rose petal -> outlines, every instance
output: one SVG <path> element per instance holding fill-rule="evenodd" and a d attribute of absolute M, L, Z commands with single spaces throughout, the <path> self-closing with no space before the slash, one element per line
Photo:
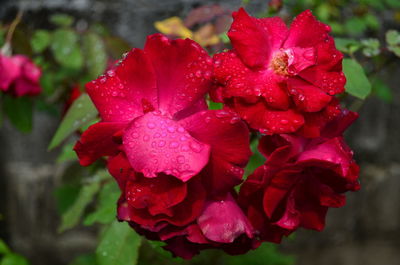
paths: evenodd
<path fill-rule="evenodd" d="M 113 137 L 117 132 L 122 130 L 127 124 L 125 123 L 109 122 L 99 122 L 89 127 L 81 136 L 80 140 L 74 145 L 74 150 L 77 154 L 79 158 L 79 161 L 82 166 L 87 166 L 103 156 L 107 156 L 116 155 L 118 151 L 119 143 L 114 141 Z"/>
<path fill-rule="evenodd" d="M 1 75 L 0 82 L 0 89 L 4 91 L 7 91 L 10 87 L 11 83 L 21 74 L 21 69 L 20 65 L 15 63 L 11 57 L 5 56 L 0 53 L 0 71 Z"/>
<path fill-rule="evenodd" d="M 123 191 L 125 190 L 126 182 L 129 178 L 135 178 L 135 173 L 126 157 L 126 155 L 122 152 L 119 153 L 119 154 L 110 158 L 107 163 L 107 168 L 110 174 L 114 177 L 118 184 L 121 190 Z"/>
<path fill-rule="evenodd" d="M 234 101 L 233 109 L 245 120 L 249 123 L 250 127 L 259 130 L 264 133 L 272 134 L 277 133 L 289 133 L 294 132 L 302 126 L 304 122 L 303 116 L 299 113 L 292 109 L 284 111 L 275 110 L 268 107 L 264 101 L 260 100 L 256 103 L 250 104 L 246 104 L 245 102 L 238 100 Z"/>
<path fill-rule="evenodd" d="M 241 60 L 249 67 L 262 67 L 268 64 L 271 53 L 271 46 L 266 28 L 262 27 L 255 19 L 249 16 L 243 8 L 240 8 L 238 12 L 234 12 L 233 15 L 234 20 L 228 33 L 228 34 L 233 46 L 240 56 Z"/>
<path fill-rule="evenodd" d="M 330 27 L 317 20 L 312 14 L 310 10 L 306 10 L 297 16 L 291 24 L 288 36 L 284 44 L 284 48 L 297 47 L 313 47 L 318 43 L 323 41 L 327 38 L 330 31 Z"/>
<path fill-rule="evenodd" d="M 126 122 L 131 120 L 146 112 L 153 110 L 157 107 L 157 98 L 156 81 L 153 69 L 149 60 L 142 50 L 137 49 L 133 49 L 115 69 L 109 70 L 105 76 L 101 76 L 97 79 L 86 84 L 86 89 L 104 121 L 111 121 L 115 122 L 122 121 Z"/>
<path fill-rule="evenodd" d="M 138 209 L 147 208 L 151 215 L 165 214 L 171 217 L 173 213 L 171 208 L 184 200 L 187 195 L 187 191 L 185 183 L 171 176 L 160 174 L 155 178 L 149 179 L 137 174 L 136 178 L 127 182 L 126 185 L 125 190 L 127 202 L 133 207 Z"/>
<path fill-rule="evenodd" d="M 202 173 L 203 178 L 209 189 L 210 193 L 218 194 L 231 189 L 236 185 L 240 183 L 244 171 L 243 168 L 246 165 L 251 154 L 249 147 L 249 132 L 246 125 L 242 122 L 238 116 L 225 110 L 211 110 L 198 113 L 179 122 L 192 136 L 200 141 L 209 145 L 211 149 L 210 158 L 209 162 Z"/>
<path fill-rule="evenodd" d="M 123 136 L 123 145 L 128 158 L 132 166 L 137 172 L 141 172 L 147 177 L 156 177 L 156 174 L 163 172 L 174 176 L 182 181 L 186 181 L 198 173 L 208 163 L 210 148 L 208 144 L 201 142 L 194 138 L 182 127 L 177 122 L 163 116 L 156 112 L 151 112 L 134 120 L 126 129 Z"/>
<path fill-rule="evenodd" d="M 14 83 L 15 84 L 14 88 L 14 92 L 17 97 L 28 95 L 33 96 L 41 93 L 41 88 L 39 84 L 37 83 L 32 82 L 27 79 L 23 78 L 17 78 Z"/>
<path fill-rule="evenodd" d="M 199 226 L 205 237 L 215 242 L 228 243 L 232 243 L 239 235 L 246 234 L 249 238 L 253 238 L 253 230 L 249 222 L 230 194 L 229 193 L 223 201 L 209 201 L 206 205 L 202 214 L 197 220 Z"/>
<path fill-rule="evenodd" d="M 159 105 L 159 109 L 172 117 L 177 112 L 189 107 L 194 103 L 199 101 L 210 88 L 212 71 L 212 60 L 202 48 L 198 44 L 193 41 L 188 39 L 184 40 L 180 39 L 174 40 L 169 39 L 160 34 L 155 34 L 148 37 L 144 50 L 152 62 L 156 75 L 157 81 Z"/>
<path fill-rule="evenodd" d="M 319 88 L 312 85 L 304 81 L 299 78 L 289 78 L 288 83 L 288 88 L 289 92 L 292 96 L 296 105 L 299 110 L 307 112 L 317 112 L 321 110 L 330 102 L 332 97 L 324 92 Z"/>

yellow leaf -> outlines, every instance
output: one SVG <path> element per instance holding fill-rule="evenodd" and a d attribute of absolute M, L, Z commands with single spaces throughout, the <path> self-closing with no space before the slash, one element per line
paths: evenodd
<path fill-rule="evenodd" d="M 194 40 L 198 42 L 201 46 L 209 46 L 218 44 L 220 42 L 220 38 L 216 35 L 215 27 L 210 23 L 205 24 L 207 25 L 202 26 L 199 30 L 194 33 Z"/>
<path fill-rule="evenodd" d="M 171 17 L 162 21 L 156 21 L 154 24 L 155 28 L 162 33 L 168 35 L 173 35 L 182 38 L 188 38 L 192 39 L 193 38 L 193 34 L 191 30 L 189 29 L 184 25 L 182 20 L 178 17 Z"/>

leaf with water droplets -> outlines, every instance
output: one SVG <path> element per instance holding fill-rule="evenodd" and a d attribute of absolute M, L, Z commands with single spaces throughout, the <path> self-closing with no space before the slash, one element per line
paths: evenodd
<path fill-rule="evenodd" d="M 75 31 L 64 29 L 60 29 L 53 32 L 52 36 L 51 49 L 55 59 L 60 65 L 70 69 L 78 70 L 82 68 L 83 62 L 83 55 L 79 45 L 78 44 L 78 36 Z"/>
<path fill-rule="evenodd" d="M 47 150 L 50 150 L 57 146 L 65 139 L 71 134 L 76 131 L 80 128 L 92 122 L 96 118 L 98 113 L 89 96 L 84 93 L 76 100 L 73 103 L 69 109 L 52 139 L 50 144 Z"/>
<path fill-rule="evenodd" d="M 361 99 L 365 99 L 369 95 L 371 91 L 371 85 L 362 67 L 358 62 L 353 59 L 347 58 L 343 60 L 343 71 L 345 74 L 347 81 L 345 86 L 346 92 L 352 95 Z"/>
<path fill-rule="evenodd" d="M 96 78 L 105 71 L 107 64 L 107 56 L 104 43 L 100 36 L 94 33 L 88 33 L 83 36 L 83 48 L 85 55 L 85 60 L 90 79 L 94 79 Z"/>
<path fill-rule="evenodd" d="M 116 203 L 120 194 L 120 191 L 115 181 L 110 182 L 104 185 L 100 192 L 98 200 L 98 204 L 96 210 L 85 217 L 83 224 L 88 226 L 92 225 L 96 222 L 103 224 L 108 224 L 112 222 L 115 218 L 117 209 L 116 208 Z"/>
<path fill-rule="evenodd" d="M 100 240 L 100 242 L 96 250 L 96 254 L 99 265 L 136 265 L 138 258 L 138 251 L 141 244 L 141 237 L 132 229 L 129 226 L 126 222 L 122 223 L 115 220 L 104 232 Z"/>
<path fill-rule="evenodd" d="M 94 181 L 82 187 L 79 193 L 77 198 L 74 203 L 62 216 L 62 222 L 58 230 L 60 233 L 77 225 L 83 213 L 87 206 L 92 200 L 94 196 L 98 191 L 100 187 L 100 183 L 98 181 Z"/>

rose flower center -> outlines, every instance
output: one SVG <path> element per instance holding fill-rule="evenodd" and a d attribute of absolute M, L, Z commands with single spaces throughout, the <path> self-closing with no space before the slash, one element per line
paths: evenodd
<path fill-rule="evenodd" d="M 276 74 L 283 75 L 288 75 L 288 55 L 284 52 L 278 52 L 274 54 L 270 64 L 270 66 Z"/>

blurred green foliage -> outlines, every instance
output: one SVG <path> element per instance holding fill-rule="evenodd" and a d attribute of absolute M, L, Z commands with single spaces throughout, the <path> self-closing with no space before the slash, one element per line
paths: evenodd
<path fill-rule="evenodd" d="M 2 239 L 0 239 L 0 265 L 29 265 L 29 264 L 28 260 L 24 257 L 18 254 L 11 251 L 10 249 Z"/>

